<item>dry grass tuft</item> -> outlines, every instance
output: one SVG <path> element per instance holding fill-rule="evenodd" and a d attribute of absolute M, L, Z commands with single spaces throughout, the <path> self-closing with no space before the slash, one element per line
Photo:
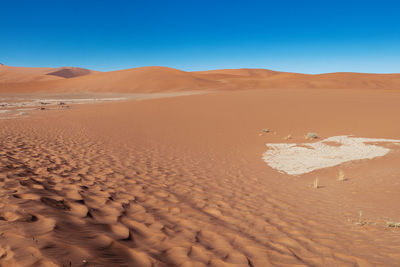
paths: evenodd
<path fill-rule="evenodd" d="M 363 215 L 363 213 L 360 209 L 359 214 L 359 219 L 357 223 L 355 224 L 362 226 L 363 226 L 368 223 L 364 221 L 362 217 Z"/>
<path fill-rule="evenodd" d="M 399 228 L 400 228 L 400 222 L 396 222 L 388 221 L 386 223 L 388 227 Z"/>
<path fill-rule="evenodd" d="M 319 180 L 317 177 L 314 181 L 313 187 L 316 189 L 318 189 L 320 187 L 319 184 Z"/>
<path fill-rule="evenodd" d="M 338 182 L 339 181 L 343 182 L 347 180 L 345 176 L 343 171 L 341 170 L 339 170 L 338 178 Z"/>
<path fill-rule="evenodd" d="M 317 139 L 318 137 L 319 136 L 315 133 L 307 133 L 307 136 L 306 134 L 305 139 L 310 140 Z"/>

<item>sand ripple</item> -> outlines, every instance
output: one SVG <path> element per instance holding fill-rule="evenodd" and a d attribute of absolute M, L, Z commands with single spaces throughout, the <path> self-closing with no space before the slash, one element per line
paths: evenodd
<path fill-rule="evenodd" d="M 370 243 L 365 233 L 354 233 L 351 240 L 345 238 L 339 229 L 332 230 L 324 226 L 333 218 L 318 222 L 305 215 L 299 216 L 297 207 L 285 201 L 285 191 L 276 192 L 260 179 L 264 175 L 243 167 L 248 163 L 239 161 L 234 164 L 221 158 L 217 163 L 209 159 L 216 158 L 210 151 L 204 157 L 209 167 L 197 157 L 190 157 L 182 152 L 174 152 L 174 143 L 161 146 L 151 143 L 139 143 L 114 150 L 112 145 L 107 145 L 107 139 L 95 139 L 84 123 L 59 121 L 49 124 L 40 125 L 26 119 L 23 124 L 16 121 L 7 121 L 7 127 L 0 128 L 0 192 L 3 196 L 0 201 L 0 262 L 2 266 L 230 266 L 234 267 L 275 266 L 369 266 L 361 258 L 351 255 L 348 248 Z M 388 248 L 386 255 L 376 255 L 378 260 L 397 250 Z"/>

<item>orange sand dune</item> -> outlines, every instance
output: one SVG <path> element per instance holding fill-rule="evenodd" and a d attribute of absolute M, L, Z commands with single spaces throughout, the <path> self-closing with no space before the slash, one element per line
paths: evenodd
<path fill-rule="evenodd" d="M 119 92 L 123 93 L 132 92 L 163 92 L 174 91 L 193 90 L 216 89 L 220 87 L 218 81 L 208 80 L 191 73 L 182 71 L 175 69 L 163 67 L 144 67 L 110 72 L 98 73 L 77 77 L 73 79 L 59 79 L 51 81 L 41 82 L 17 83 L 0 83 L 0 92 L 35 92 L 39 91 L 64 92 L 80 92 L 84 91 L 103 92 Z"/>
<path fill-rule="evenodd" d="M 66 78 L 72 78 L 86 75 L 91 74 L 96 72 L 94 71 L 82 68 L 70 67 L 64 67 L 56 69 L 52 72 L 47 73 L 47 75 L 51 75 Z"/>
<path fill-rule="evenodd" d="M 244 69 L 224 69 L 216 70 L 202 71 L 192 72 L 194 73 L 204 75 L 230 75 L 238 77 L 246 77 L 261 78 L 259 77 L 267 78 L 277 74 L 282 73 L 283 72 L 279 72 L 265 69 L 248 69 L 242 68 Z"/>
<path fill-rule="evenodd" d="M 175 69 L 163 67 L 145 67 L 141 68 L 137 68 L 95 74 L 93 75 L 80 77 L 76 79 L 72 79 L 67 81 L 60 81 L 52 83 L 56 89 L 64 91 L 87 91 L 110 92 L 162 92 L 171 91 L 194 90 L 210 88 L 216 88 L 218 83 L 216 82 L 200 78 L 188 72 L 186 72 Z"/>
<path fill-rule="evenodd" d="M 29 82 L 41 81 L 46 80 L 56 80 L 60 77 L 50 76 L 45 75 L 55 70 L 52 68 L 41 68 L 19 67 L 13 67 L 2 65 L 0 65 L 0 83 Z"/>
<path fill-rule="evenodd" d="M 0 83 L 22 83 L 31 82 L 46 81 L 59 80 L 65 78 L 70 78 L 90 74 L 95 72 L 93 71 L 81 68 L 71 67 L 51 68 L 17 67 L 13 67 L 4 65 L 0 65 Z"/>
<path fill-rule="evenodd" d="M 233 89 L 277 89 L 281 88 L 290 89 L 373 89 L 400 89 L 400 74 L 376 74 L 354 73 L 333 73 L 314 75 L 310 75 L 297 73 L 279 72 L 261 69 L 230 69 L 222 70 L 195 72 L 202 77 L 208 77 L 215 80 L 223 82 L 226 88 Z"/>
<path fill-rule="evenodd" d="M 261 89 L 377 89 L 400 89 L 400 74 L 374 74 L 352 73 L 334 73 L 315 75 L 281 72 L 262 69 L 247 69 L 219 70 L 195 72 L 187 72 L 175 69 L 163 67 L 146 67 L 107 72 L 95 72 L 76 68 L 70 69 L 15 68 L 2 66 L 0 70 L 0 92 L 6 93 L 15 92 L 79 92 L 83 91 L 90 92 L 140 93 L 157 92 L 164 92 L 192 90 L 238 90 Z"/>

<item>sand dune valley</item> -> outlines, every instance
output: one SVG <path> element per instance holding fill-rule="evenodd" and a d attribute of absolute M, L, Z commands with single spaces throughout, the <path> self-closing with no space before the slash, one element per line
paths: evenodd
<path fill-rule="evenodd" d="M 314 75 L 280 72 L 262 69 L 232 69 L 188 72 L 165 67 L 146 67 L 104 72 L 72 67 L 55 68 L 15 67 L 0 65 L 0 266 L 171 266 L 194 267 L 211 266 L 244 267 L 295 266 L 400 266 L 400 74 L 333 73 Z"/>

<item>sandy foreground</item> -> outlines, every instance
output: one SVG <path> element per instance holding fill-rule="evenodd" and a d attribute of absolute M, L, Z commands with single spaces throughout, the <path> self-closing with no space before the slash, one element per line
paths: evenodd
<path fill-rule="evenodd" d="M 316 131 L 321 139 L 333 136 L 350 135 L 367 138 L 400 139 L 400 91 L 370 90 L 269 89 L 265 90 L 225 91 L 179 97 L 85 105 L 75 105 L 70 109 L 60 109 L 36 112 L 29 117 L 0 120 L 0 266 L 302 266 L 398 266 L 400 262 L 400 229 L 387 227 L 387 221 L 400 222 L 400 146 L 388 143 L 381 146 L 392 149 L 387 155 L 370 160 L 352 161 L 301 175 L 288 175 L 271 168 L 261 159 L 268 143 L 305 143 L 304 134 Z M 340 169 L 348 180 L 341 182 L 337 180 Z M 318 189 L 312 187 L 317 176 L 320 184 Z M 259 135 L 267 127 L 271 132 Z"/>

